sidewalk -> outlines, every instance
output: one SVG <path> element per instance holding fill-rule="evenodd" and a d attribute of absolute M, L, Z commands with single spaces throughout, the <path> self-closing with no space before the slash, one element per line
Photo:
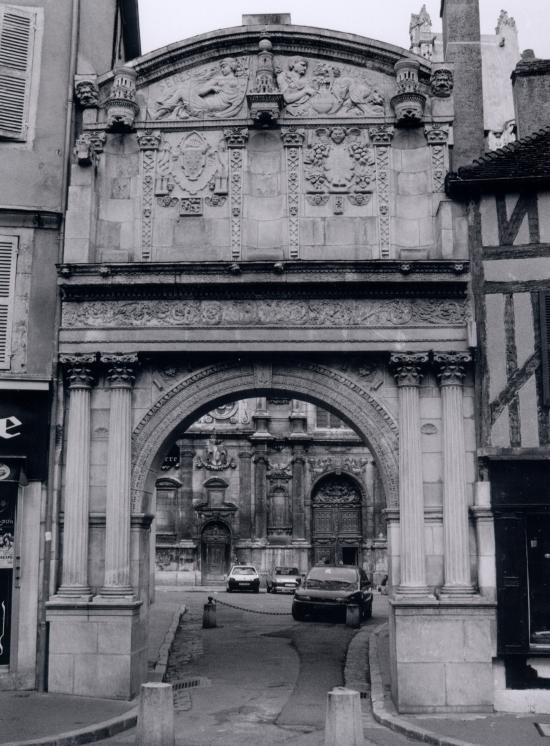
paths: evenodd
<path fill-rule="evenodd" d="M 486 714 L 448 713 L 436 716 L 404 716 L 397 713 L 390 696 L 390 669 L 388 635 L 388 627 L 386 623 L 370 634 L 369 659 L 371 679 L 371 699 L 374 718 L 379 722 L 395 731 L 413 739 L 438 746 L 542 746 L 546 743 L 550 745 L 550 737 L 543 737 L 536 726 L 537 723 L 550 725 L 550 714 L 528 715 L 521 715 L 498 713 Z M 358 634 L 369 638 L 369 632 L 365 629 Z"/>
<path fill-rule="evenodd" d="M 73 746 L 79 743 L 88 743 L 113 736 L 135 725 L 137 715 L 136 702 L 69 696 L 65 695 L 22 691 L 0 692 L 0 745 L 5 746 Z M 157 598 L 151 609 L 151 617 L 148 661 L 151 681 L 161 679 L 165 668 L 169 645 L 175 631 L 181 610 L 181 596 L 157 589 Z"/>

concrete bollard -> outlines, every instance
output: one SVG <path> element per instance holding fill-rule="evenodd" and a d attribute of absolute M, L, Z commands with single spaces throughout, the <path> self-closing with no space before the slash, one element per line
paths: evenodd
<path fill-rule="evenodd" d="M 202 628 L 206 629 L 209 628 L 214 628 L 217 626 L 216 621 L 216 603 L 212 597 L 208 597 L 208 603 L 204 604 L 203 611 Z"/>
<path fill-rule="evenodd" d="M 137 725 L 136 746 L 175 746 L 173 690 L 170 684 L 158 682 L 142 684 L 140 694 Z"/>
<path fill-rule="evenodd" d="M 327 694 L 327 705 L 325 729 L 325 746 L 365 746 L 363 731 L 360 692 L 342 687 L 335 687 Z"/>
<path fill-rule="evenodd" d="M 360 606 L 353 604 L 351 604 L 346 607 L 346 624 L 347 626 L 355 628 L 360 626 L 361 616 Z"/>

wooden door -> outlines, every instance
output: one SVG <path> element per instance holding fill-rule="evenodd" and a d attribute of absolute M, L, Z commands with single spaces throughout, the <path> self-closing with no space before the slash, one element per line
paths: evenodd
<path fill-rule="evenodd" d="M 225 575 L 229 572 L 229 567 L 231 542 L 229 529 L 223 523 L 210 524 L 203 530 L 201 540 L 201 552 L 202 584 L 222 583 Z"/>
<path fill-rule="evenodd" d="M 344 563 L 351 564 L 351 557 L 354 564 L 359 562 L 359 549 L 362 538 L 361 505 L 361 495 L 355 483 L 349 477 L 336 475 L 325 478 L 318 486 L 313 497 L 312 504 L 313 515 L 312 528 L 313 564 L 321 562 L 332 564 Z"/>

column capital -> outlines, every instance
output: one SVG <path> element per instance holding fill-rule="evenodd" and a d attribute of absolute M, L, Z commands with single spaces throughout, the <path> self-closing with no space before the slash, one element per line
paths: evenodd
<path fill-rule="evenodd" d="M 74 353 L 76 354 L 63 354 L 59 356 L 59 361 L 64 367 L 68 383 L 69 389 L 90 389 L 95 381 L 93 366 L 96 361 L 96 354 Z"/>
<path fill-rule="evenodd" d="M 102 354 L 99 361 L 108 366 L 107 371 L 107 378 L 110 384 L 111 388 L 131 388 L 135 380 L 135 371 L 138 360 L 137 354 L 133 353 L 128 354 L 120 353 L 114 353 L 110 354 Z"/>
<path fill-rule="evenodd" d="M 461 386 L 465 375 L 465 367 L 472 362 L 472 355 L 468 352 L 434 352 L 433 356 L 433 360 L 438 369 L 437 376 L 441 386 Z"/>
<path fill-rule="evenodd" d="M 398 386 L 419 386 L 423 376 L 423 368 L 428 362 L 429 357 L 427 352 L 425 353 L 392 353 L 390 357 L 390 367 L 391 367 Z"/>

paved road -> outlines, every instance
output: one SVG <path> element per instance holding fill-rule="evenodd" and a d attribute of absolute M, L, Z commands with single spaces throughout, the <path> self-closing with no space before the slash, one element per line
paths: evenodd
<path fill-rule="evenodd" d="M 305 622 L 294 622 L 290 614 L 291 596 L 261 594 L 217 594 L 217 625 L 215 629 L 202 630 L 202 611 L 206 598 L 206 593 L 182 592 L 182 600 L 189 608 L 176 635 L 167 672 L 167 681 L 187 681 L 198 685 L 181 691 L 177 698 L 176 733 L 178 746 L 321 746 L 324 742 L 324 727 L 327 693 L 332 687 L 342 685 L 346 651 L 355 631 L 327 617 Z M 364 700 L 368 743 L 390 746 L 410 742 L 369 720 L 368 701 Z M 383 621 L 386 612 L 385 600 L 377 599 L 373 619 L 366 624 L 373 627 Z M 130 733 L 104 742 L 112 745 L 133 743 L 134 734 Z"/>

